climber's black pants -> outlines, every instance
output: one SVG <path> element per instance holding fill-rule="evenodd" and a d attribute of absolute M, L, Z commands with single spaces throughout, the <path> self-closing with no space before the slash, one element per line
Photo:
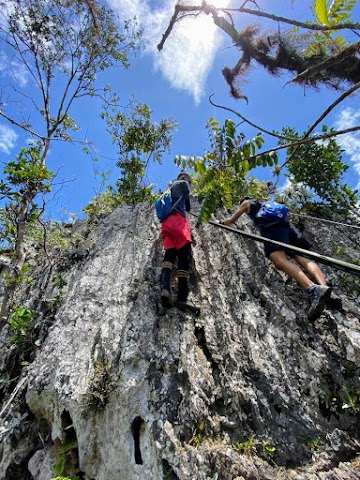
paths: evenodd
<path fill-rule="evenodd" d="M 189 270 L 191 258 L 191 242 L 185 244 L 181 249 L 177 250 L 174 248 L 166 250 L 165 253 L 163 262 L 169 262 L 173 265 L 175 261 L 176 257 L 178 257 L 178 270 L 190 271 Z"/>
<path fill-rule="evenodd" d="M 178 301 L 186 302 L 188 294 L 188 284 L 189 272 L 191 257 L 191 243 L 189 242 L 179 249 L 172 248 L 165 251 L 164 259 L 162 265 L 162 288 L 170 291 L 171 279 L 171 275 L 176 256 L 178 260 L 177 266 L 178 286 Z"/>

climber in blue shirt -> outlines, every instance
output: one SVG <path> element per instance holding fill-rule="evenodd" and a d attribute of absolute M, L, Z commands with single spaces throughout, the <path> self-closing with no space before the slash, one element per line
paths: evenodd
<path fill-rule="evenodd" d="M 330 298 L 332 288 L 327 285 L 324 275 L 317 264 L 313 261 L 299 255 L 289 254 L 297 263 L 296 264 L 289 260 L 284 252 L 279 246 L 268 244 L 264 245 L 265 254 L 272 262 L 276 268 L 284 272 L 306 290 L 310 300 L 310 305 L 308 316 L 310 320 L 315 320 L 321 315 L 326 303 Z M 284 243 L 304 249 L 310 249 L 311 245 L 298 231 L 287 222 L 276 222 L 261 218 L 256 216 L 262 205 L 258 200 L 250 199 L 245 199 L 241 201 L 239 209 L 230 217 L 222 222 L 225 226 L 233 223 L 244 213 L 248 214 L 255 224 L 259 227 L 261 235 L 266 238 Z M 302 269 L 306 270 L 306 274 Z M 314 282 L 309 278 L 313 278 Z"/>

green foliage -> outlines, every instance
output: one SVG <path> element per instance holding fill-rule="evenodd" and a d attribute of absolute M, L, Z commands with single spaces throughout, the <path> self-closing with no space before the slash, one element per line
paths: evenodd
<path fill-rule="evenodd" d="M 276 451 L 276 447 L 275 447 L 267 440 L 262 440 L 262 446 L 265 453 L 270 456 L 274 455 L 275 451 Z"/>
<path fill-rule="evenodd" d="M 43 163 L 39 146 L 34 146 L 29 148 L 22 148 L 16 159 L 8 162 L 3 169 L 4 175 L 4 179 L 0 179 L 0 194 L 2 198 L 11 202 L 11 209 L 14 213 L 12 214 L 16 217 L 23 204 L 27 204 L 29 221 L 37 217 L 37 209 L 33 202 L 35 198 L 39 193 L 44 194 L 50 192 L 50 183 L 54 175 Z"/>
<path fill-rule="evenodd" d="M 346 403 L 343 404 L 342 408 L 345 409 L 350 409 L 354 413 L 358 413 L 360 410 L 359 402 L 359 398 L 358 395 L 348 390 L 345 385 L 342 385 L 342 391 L 345 398 Z"/>
<path fill-rule="evenodd" d="M 201 432 L 197 432 L 196 434 L 195 432 L 192 438 L 189 443 L 197 448 L 205 441 L 205 438 Z"/>
<path fill-rule="evenodd" d="M 60 290 L 66 286 L 67 284 L 67 283 L 63 278 L 61 275 L 62 274 L 57 274 L 56 276 L 52 278 L 52 281 L 59 289 Z"/>
<path fill-rule="evenodd" d="M 90 201 L 88 205 L 83 208 L 83 212 L 87 215 L 89 222 L 96 223 L 101 217 L 109 214 L 114 211 L 121 202 L 119 196 L 114 192 L 110 191 L 106 191 L 96 196 Z"/>
<path fill-rule="evenodd" d="M 58 291 L 54 299 L 53 300 L 53 305 L 56 309 L 62 302 L 63 298 L 63 290 L 67 283 L 64 279 L 60 273 L 56 275 L 55 275 L 51 280 L 53 284 L 57 287 Z"/>
<path fill-rule="evenodd" d="M 303 83 L 316 86 L 320 83 L 324 83 L 331 88 L 339 89 L 343 87 L 343 81 L 353 83 L 352 76 L 352 70 L 357 58 L 353 53 L 345 56 L 346 58 L 335 60 L 336 55 L 341 54 L 345 49 L 349 47 L 350 37 L 348 34 L 342 35 L 341 30 L 307 31 L 296 27 L 289 33 L 285 34 L 284 39 L 295 48 L 303 65 L 302 71 L 304 72 L 308 68 L 312 69 L 310 76 L 303 75 Z M 326 27 L 352 22 L 351 14 L 358 0 L 334 0 L 330 2 L 326 0 L 313 0 L 313 15 L 316 23 Z M 327 68 L 315 68 L 322 62 L 327 62 Z M 357 50 L 355 43 L 352 46 Z M 358 20 L 354 19 L 353 23 Z"/>
<path fill-rule="evenodd" d="M 58 476 L 51 479 L 52 480 L 75 480 L 73 476 L 72 478 L 69 477 Z"/>
<path fill-rule="evenodd" d="M 26 344 L 29 340 L 28 335 L 31 324 L 34 317 L 34 312 L 30 309 L 29 309 L 19 307 L 12 310 L 10 314 L 9 323 L 9 327 L 13 335 L 10 340 L 10 342 L 19 346 Z"/>
<path fill-rule="evenodd" d="M 294 34 L 288 37 L 296 44 L 302 45 L 304 53 L 304 59 L 310 67 L 317 63 L 341 52 L 349 45 L 348 36 L 339 35 L 339 31 L 310 31 L 304 34 L 299 34 L 297 28 L 293 30 Z M 358 0 L 334 0 L 328 5 L 328 0 L 313 0 L 313 10 L 316 21 L 325 26 L 333 26 L 345 23 L 351 22 L 351 14 Z M 328 74 L 324 69 L 318 77 L 331 79 Z M 348 65 L 343 65 L 344 73 Z M 333 85 L 337 85 L 336 80 Z"/>
<path fill-rule="evenodd" d="M 329 24 L 336 25 L 350 21 L 352 11 L 357 4 L 357 0 L 333 0 L 331 3 L 327 13 Z M 316 0 L 319 1 L 325 2 L 325 0 Z"/>
<path fill-rule="evenodd" d="M 311 209 L 314 201 L 314 196 L 306 185 L 300 183 L 296 183 L 292 177 L 290 177 L 289 182 L 285 188 L 283 188 L 281 192 L 275 194 L 275 198 L 279 203 L 283 203 L 287 205 L 291 210 L 298 211 L 302 210 L 302 211 Z"/>
<path fill-rule="evenodd" d="M 301 436 L 300 435 L 299 440 L 303 443 L 312 451 L 317 451 L 319 447 L 319 445 L 321 438 L 320 436 L 314 437 L 316 438 L 310 438 L 305 436 Z"/>
<path fill-rule="evenodd" d="M 43 164 L 39 146 L 27 148 L 22 148 L 16 159 L 7 163 L 4 168 L 4 173 L 7 183 L 2 180 L 0 182 L 0 194 L 4 196 L 17 199 L 21 198 L 21 192 L 25 189 L 39 193 L 46 193 L 50 191 L 50 181 L 54 176 L 52 172 Z M 18 189 L 17 191 L 13 191 L 14 187 Z"/>
<path fill-rule="evenodd" d="M 22 148 L 19 155 L 15 159 L 8 162 L 4 168 L 4 178 L 0 180 L 0 194 L 5 203 L 0 212 L 0 244 L 2 248 L 12 250 L 19 249 L 19 241 L 24 242 L 26 238 L 35 234 L 36 228 L 41 211 L 36 203 L 38 196 L 46 194 L 50 191 L 51 181 L 54 175 L 42 162 L 41 154 L 39 145 L 35 145 L 28 148 Z M 20 239 L 19 234 L 22 224 L 26 224 L 26 231 L 24 227 L 25 238 Z M 19 281 L 19 280 L 15 274 L 14 281 Z M 18 266 L 22 269 L 22 264 Z"/>
<path fill-rule="evenodd" d="M 354 300 L 359 300 L 360 296 L 360 278 L 350 274 L 344 273 L 340 273 L 339 278 L 339 282 L 341 286 L 346 292 L 346 293 L 349 297 L 350 298 Z M 360 265 L 360 260 L 356 260 L 352 262 L 355 265 Z"/>
<path fill-rule="evenodd" d="M 8 163 L 4 170 L 5 180 L 0 181 L 0 196 L 7 201 L 0 216 L 6 216 L 6 222 L 0 230 L 2 236 L 0 243 L 3 248 L 12 250 L 12 281 L 8 283 L 1 306 L 1 318 L 6 318 L 15 295 L 19 272 L 26 260 L 27 252 L 26 243 L 33 225 L 40 223 L 45 207 L 44 195 L 50 191 L 50 185 L 53 174 L 44 166 L 53 138 L 71 141 L 69 131 L 77 132 L 78 128 L 69 111 L 74 101 L 85 96 L 103 96 L 97 84 L 98 73 L 116 64 L 128 67 L 128 53 L 137 48 L 140 32 L 136 32 L 134 22 L 125 22 L 121 30 L 111 8 L 100 2 L 60 2 L 56 0 L 19 0 L 9 6 L 7 1 L 0 0 L 0 40 L 6 44 L 11 56 L 20 59 L 36 87 L 32 96 L 25 95 L 12 85 L 4 86 L 2 93 L 5 98 L 9 94 L 18 107 L 14 112 L 5 113 L 13 123 L 28 132 L 36 124 L 40 125 L 41 135 L 34 131 L 33 137 L 42 138 L 39 142 L 21 151 L 16 160 Z M 25 111 L 31 112 L 31 122 L 25 123 L 22 118 L 13 118 Z M 36 203 L 37 199 L 43 200 L 40 209 Z M 4 103 L 3 111 L 9 107 Z M 46 235 L 43 231 L 44 245 Z"/>
<path fill-rule="evenodd" d="M 8 250 L 13 251 L 15 247 L 16 229 L 16 225 L 14 216 L 14 212 L 12 210 L 10 205 L 6 205 L 0 208 L 0 247 L 3 252 L 7 252 Z"/>
<path fill-rule="evenodd" d="M 46 226 L 47 233 L 46 234 L 46 244 L 49 251 L 53 251 L 57 255 L 64 250 L 68 248 L 75 242 L 79 239 L 79 235 L 71 235 L 66 227 L 66 224 L 56 221 L 49 221 Z"/>
<path fill-rule="evenodd" d="M 338 404 L 338 400 L 336 396 L 332 394 L 328 386 L 323 380 L 320 384 L 320 396 L 324 402 L 325 405 L 327 410 L 332 413 L 336 413 L 337 412 Z"/>
<path fill-rule="evenodd" d="M 50 480 L 80 480 L 76 474 L 80 470 L 76 467 L 77 461 L 77 449 L 78 445 L 76 440 L 68 440 L 63 443 L 59 442 L 56 442 L 58 459 L 54 467 L 54 473 L 55 477 Z M 69 477 L 65 477 L 62 475 L 66 472 L 67 473 L 74 473 Z"/>
<path fill-rule="evenodd" d="M 251 454 L 256 452 L 255 442 L 253 436 L 251 436 L 248 440 L 241 442 L 237 442 L 233 445 L 233 449 L 241 453 L 244 453 Z"/>
<path fill-rule="evenodd" d="M 195 425 L 192 438 L 191 439 L 189 443 L 191 445 L 192 445 L 197 448 L 206 440 L 205 422 L 201 421 L 199 423 Z"/>
<path fill-rule="evenodd" d="M 341 365 L 341 368 L 346 378 L 351 378 L 355 375 L 358 368 L 356 364 L 349 360 L 344 360 Z"/>
<path fill-rule="evenodd" d="M 2 278 L 3 278 L 7 287 L 16 287 L 22 284 L 28 284 L 32 283 L 32 280 L 28 273 L 29 272 L 29 268 L 27 264 L 23 264 L 19 272 L 15 272 L 15 274 L 6 271 L 2 274 Z"/>
<path fill-rule="evenodd" d="M 260 442 L 255 440 L 255 439 L 252 435 L 249 439 L 242 442 L 237 442 L 233 445 L 233 449 L 240 453 L 249 454 L 255 454 L 257 450 L 257 446 L 261 445 L 260 449 L 260 453 L 261 453 L 267 457 L 274 455 L 276 448 L 271 444 L 269 440 L 262 440 L 260 445 Z"/>
<path fill-rule="evenodd" d="M 244 196 L 262 197 L 265 192 L 265 184 L 253 178 L 248 177 L 250 171 L 259 166 L 268 166 L 272 167 L 278 163 L 276 154 L 262 155 L 257 155 L 257 150 L 263 145 L 263 139 L 260 133 L 251 140 L 245 142 L 243 133 L 237 134 L 235 124 L 232 120 L 226 119 L 222 127 L 211 117 L 206 124 L 211 149 L 202 157 L 193 157 L 179 156 L 175 157 L 175 163 L 182 168 L 194 170 L 194 179 L 193 184 L 194 192 L 202 203 L 202 207 L 199 217 L 199 221 L 208 221 L 215 210 L 219 208 L 225 208 L 230 209 L 234 203 Z"/>
<path fill-rule="evenodd" d="M 54 467 L 54 473 L 57 477 L 55 478 L 63 478 L 58 476 L 59 475 L 61 475 L 64 470 L 65 464 L 65 457 L 63 456 L 60 458 L 59 458 Z"/>
<path fill-rule="evenodd" d="M 290 177 L 293 183 L 298 183 L 308 187 L 313 190 L 319 201 L 313 202 L 323 209 L 328 209 L 332 212 L 337 212 L 344 215 L 348 214 L 351 208 L 355 208 L 358 200 L 357 196 L 357 192 L 348 187 L 342 180 L 343 174 L 348 170 L 349 166 L 342 161 L 342 151 L 334 136 L 322 142 L 311 142 L 298 145 L 294 145 L 287 148 L 287 155 L 291 158 L 287 166 Z M 287 127 L 282 130 L 283 136 L 291 136 L 295 138 L 300 138 L 293 128 Z M 333 129 L 328 130 L 325 125 L 322 130 L 325 133 L 333 131 Z M 286 142 L 280 139 L 279 143 L 283 144 Z"/>
<path fill-rule="evenodd" d="M 148 105 L 138 102 L 133 97 L 128 112 L 120 111 L 118 107 L 105 104 L 102 116 L 107 122 L 107 129 L 118 148 L 118 160 L 116 164 L 120 171 L 120 176 L 116 183 L 116 190 L 109 188 L 109 192 L 121 203 L 134 204 L 154 198 L 150 187 L 146 187 L 146 172 L 150 161 L 161 163 L 162 154 L 169 150 L 172 139 L 172 132 L 176 123 L 170 119 L 161 119 L 158 123 L 151 120 L 152 112 Z"/>
<path fill-rule="evenodd" d="M 314 0 L 314 9 L 317 17 L 319 21 L 325 25 L 329 25 L 329 21 L 327 11 L 327 4 L 326 0 Z"/>

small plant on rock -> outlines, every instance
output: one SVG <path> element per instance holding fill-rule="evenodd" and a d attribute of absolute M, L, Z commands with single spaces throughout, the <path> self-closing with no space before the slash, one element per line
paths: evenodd
<path fill-rule="evenodd" d="M 316 451 L 319 449 L 319 445 L 321 438 L 322 437 L 318 436 L 315 438 L 311 438 L 304 436 L 299 437 L 299 439 L 302 443 L 303 443 L 312 451 Z"/>
<path fill-rule="evenodd" d="M 189 443 L 191 445 L 192 445 L 197 448 L 204 442 L 206 438 L 205 429 L 205 425 L 204 421 L 200 421 L 199 423 L 195 425 L 193 432 L 193 435 Z"/>
<path fill-rule="evenodd" d="M 57 451 L 58 459 L 54 467 L 54 473 L 55 477 L 50 480 L 80 480 L 77 474 L 79 472 L 78 465 L 77 449 L 78 445 L 76 440 L 68 440 L 63 443 L 56 439 L 55 444 Z M 69 474 L 72 476 L 63 476 L 63 474 Z"/>
<path fill-rule="evenodd" d="M 89 389 L 85 396 L 85 400 L 83 406 L 84 408 L 83 415 L 86 416 L 87 412 L 91 410 L 96 410 L 96 411 L 104 409 L 107 403 L 112 390 L 112 384 L 110 376 L 110 366 L 105 359 L 99 360 L 93 359 L 93 366 L 94 368 L 92 377 L 89 381 Z"/>
<path fill-rule="evenodd" d="M 267 455 L 271 456 L 275 453 L 276 449 L 268 440 L 262 440 L 262 446 L 264 451 Z"/>
<path fill-rule="evenodd" d="M 233 446 L 234 450 L 238 452 L 243 453 L 251 454 L 255 453 L 256 449 L 255 445 L 254 438 L 252 435 L 249 439 L 243 442 L 236 442 Z"/>
<path fill-rule="evenodd" d="M 21 346 L 25 345 L 28 341 L 28 336 L 31 324 L 34 317 L 34 312 L 30 309 L 19 307 L 12 310 L 10 315 L 9 324 L 10 329 L 13 334 L 10 340 L 10 343 L 15 344 Z"/>
<path fill-rule="evenodd" d="M 359 412 L 359 408 L 358 403 L 359 399 L 357 395 L 352 392 L 349 392 L 347 388 L 343 385 L 342 384 L 342 389 L 346 402 L 342 406 L 343 409 L 351 409 L 352 413 L 357 413 Z"/>

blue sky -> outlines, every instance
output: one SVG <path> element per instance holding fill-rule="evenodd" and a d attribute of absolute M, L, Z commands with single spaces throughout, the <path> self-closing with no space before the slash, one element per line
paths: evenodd
<path fill-rule="evenodd" d="M 131 68 L 127 70 L 116 68 L 99 77 L 99 83 L 110 83 L 125 105 L 133 92 L 139 101 L 149 104 L 153 112 L 153 119 L 158 120 L 163 117 L 172 117 L 178 124 L 170 154 L 165 154 L 161 166 L 151 165 L 147 173 L 149 183 L 155 184 L 156 191 L 165 187 L 168 180 L 179 172 L 173 161 L 174 155 L 202 155 L 208 147 L 207 133 L 204 126 L 210 115 L 220 121 L 230 117 L 237 122 L 237 117 L 209 105 L 208 96 L 214 93 L 214 101 L 237 111 L 255 123 L 269 130 L 278 129 L 286 125 L 294 126 L 302 133 L 340 94 L 323 88 L 317 91 L 291 84 L 285 85 L 290 77 L 273 78 L 255 65 L 242 86 L 242 90 L 249 97 L 249 103 L 231 98 L 228 87 L 220 72 L 224 66 L 233 66 L 238 58 L 238 53 L 231 45 L 229 39 L 216 28 L 209 17 L 205 16 L 180 22 L 168 39 L 162 52 L 158 52 L 157 47 L 173 13 L 174 0 L 108 0 L 108 4 L 117 11 L 121 18 L 126 19 L 135 15 L 144 31 L 145 50 L 134 58 L 130 58 Z M 102 170 L 113 169 L 116 157 L 110 136 L 105 132 L 105 124 L 99 119 L 100 102 L 86 100 L 76 104 L 70 113 L 81 128 L 77 136 L 96 145 L 99 161 L 94 165 L 77 144 L 53 143 L 47 165 L 58 173 L 59 186 L 55 188 L 54 200 L 49 204 L 51 213 L 64 219 L 71 213 L 78 214 L 94 195 L 102 189 L 94 174 L 94 168 Z M 360 185 L 360 134 L 341 135 L 338 140 L 346 151 L 345 159 L 350 166 L 346 179 L 352 188 Z M 345 101 L 326 118 L 324 123 L 339 129 L 358 124 L 360 119 L 359 94 Z M 31 81 L 19 64 L 12 64 L 7 52 L 0 49 L 0 86 L 12 81 L 25 93 L 30 93 L 33 88 Z M 0 153 L 2 162 L 6 162 L 16 155 L 26 138 L 20 130 L 0 118 Z M 292 18 L 308 18 L 311 1 L 259 0 L 260 9 Z M 241 130 L 249 137 L 253 137 L 258 131 L 243 124 Z M 244 26 L 255 19 L 244 15 L 237 27 Z M 264 149 L 271 148 L 274 142 L 267 138 Z M 214 0 L 214 4 L 223 7 L 227 0 Z M 263 171 L 261 177 L 270 179 L 268 171 Z M 237 6 L 240 2 L 232 0 L 229 6 Z M 275 23 L 268 23 L 268 28 L 276 27 Z M 202 3 L 188 0 L 188 4 Z"/>

